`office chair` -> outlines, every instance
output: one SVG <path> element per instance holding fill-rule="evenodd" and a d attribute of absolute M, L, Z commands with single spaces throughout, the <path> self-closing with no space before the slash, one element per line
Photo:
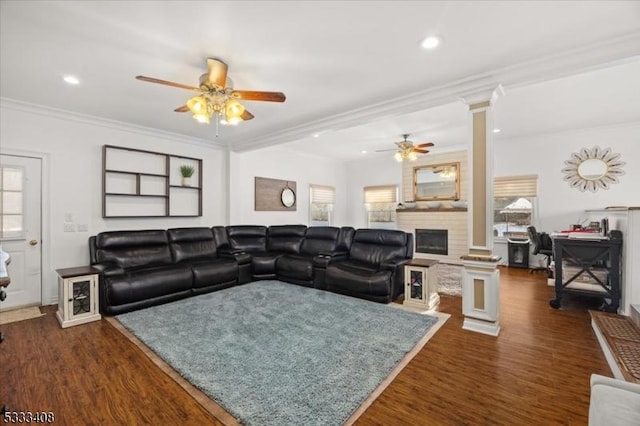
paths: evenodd
<path fill-rule="evenodd" d="M 549 278 L 551 275 L 550 265 L 553 254 L 552 247 L 552 241 L 548 234 L 544 233 L 538 233 L 533 225 L 526 228 L 530 240 L 533 245 L 533 255 L 539 254 L 545 256 L 546 256 L 546 267 L 535 267 L 530 270 L 531 273 L 543 270 L 547 272 Z"/>

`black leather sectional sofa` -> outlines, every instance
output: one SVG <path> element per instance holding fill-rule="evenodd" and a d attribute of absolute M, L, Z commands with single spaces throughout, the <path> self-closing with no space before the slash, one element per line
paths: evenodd
<path fill-rule="evenodd" d="M 401 231 L 391 230 L 355 229 L 348 227 L 308 227 L 304 225 L 281 225 L 277 226 L 223 226 L 161 230 L 121 231 L 103 232 L 89 239 L 91 265 L 100 271 L 100 309 L 102 313 L 114 315 L 258 280 L 273 279 L 348 295 L 388 304 L 403 291 L 404 266 L 413 256 L 413 236 Z"/>

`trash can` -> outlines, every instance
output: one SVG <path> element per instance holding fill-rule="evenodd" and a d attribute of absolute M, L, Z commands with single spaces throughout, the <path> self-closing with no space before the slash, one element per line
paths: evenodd
<path fill-rule="evenodd" d="M 525 268 L 529 268 L 529 245 L 530 243 L 528 239 L 508 238 L 508 267 Z"/>

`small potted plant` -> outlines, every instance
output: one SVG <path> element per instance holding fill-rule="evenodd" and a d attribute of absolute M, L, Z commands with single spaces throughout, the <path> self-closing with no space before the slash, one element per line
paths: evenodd
<path fill-rule="evenodd" d="M 181 166 L 180 167 L 180 172 L 182 176 L 182 186 L 190 186 L 191 182 L 191 177 L 194 173 L 196 169 L 192 166 L 188 165 L 183 165 Z"/>

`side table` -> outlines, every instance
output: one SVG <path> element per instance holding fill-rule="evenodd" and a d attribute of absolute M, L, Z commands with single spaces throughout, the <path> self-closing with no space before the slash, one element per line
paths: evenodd
<path fill-rule="evenodd" d="M 405 265 L 404 274 L 405 272 L 405 294 L 403 304 L 423 309 L 432 310 L 439 304 L 440 298 L 437 292 L 438 268 L 438 261 L 429 259 L 413 259 Z"/>
<path fill-rule="evenodd" d="M 67 268 L 55 270 L 58 274 L 59 294 L 58 309 L 56 316 L 62 328 L 73 326 L 102 319 L 99 310 L 99 297 L 98 286 L 99 272 L 90 266 L 84 266 L 82 267 Z"/>

